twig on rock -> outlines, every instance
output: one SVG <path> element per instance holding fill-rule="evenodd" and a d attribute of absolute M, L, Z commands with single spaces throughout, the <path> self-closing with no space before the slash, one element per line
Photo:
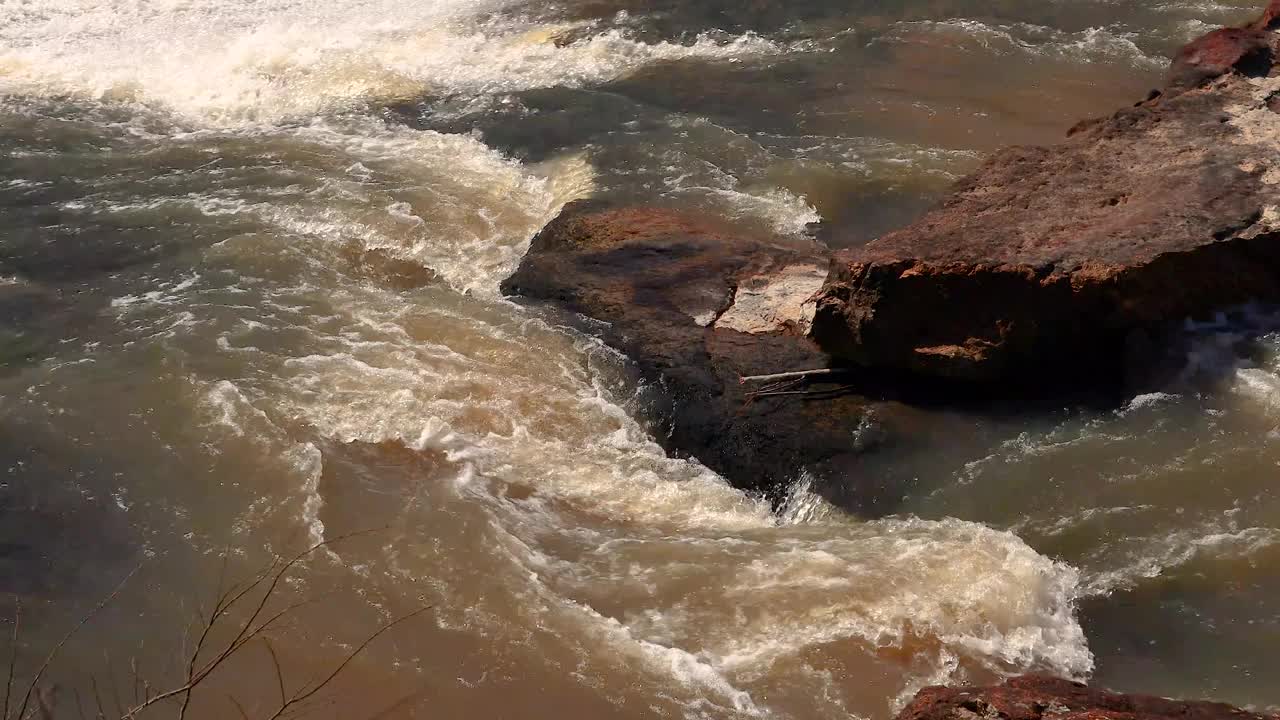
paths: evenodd
<path fill-rule="evenodd" d="M 779 396 L 824 396 L 835 395 L 845 391 L 853 389 L 854 385 L 844 385 L 833 388 L 818 390 L 784 391 L 769 391 L 756 393 L 752 394 L 752 398 Z"/>
<path fill-rule="evenodd" d="M 773 374 L 748 376 L 740 376 L 739 384 L 744 384 L 755 381 L 769 381 L 830 375 L 844 372 L 844 369 L 827 368 L 810 370 L 786 372 Z"/>

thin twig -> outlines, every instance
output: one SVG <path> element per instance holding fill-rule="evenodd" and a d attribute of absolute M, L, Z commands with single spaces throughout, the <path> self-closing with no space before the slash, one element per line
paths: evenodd
<path fill-rule="evenodd" d="M 36 709 L 38 712 L 41 720 L 54 720 L 54 709 L 56 706 L 56 693 L 58 686 L 56 685 L 38 690 L 36 694 Z"/>
<path fill-rule="evenodd" d="M 375 640 L 383 634 L 401 624 L 432 609 L 432 606 L 425 606 L 384 625 L 364 641 L 353 651 L 327 676 L 308 690 L 296 694 L 277 711 L 269 720 L 276 720 L 291 706 L 303 702 L 314 695 L 326 686 L 352 662 L 357 656 Z"/>
<path fill-rule="evenodd" d="M 3 705 L 3 715 L 0 715 L 0 720 L 8 720 L 11 695 L 17 661 L 18 647 L 21 618 L 21 602 L 15 594 L 13 598 L 14 608 L 14 624 L 10 642 L 10 655 Z"/>
<path fill-rule="evenodd" d="M 767 392 L 755 393 L 752 397 L 791 396 L 822 396 L 836 394 L 852 389 L 854 386 L 850 385 L 846 385 L 833 388 L 820 390 L 788 391 Z"/>
<path fill-rule="evenodd" d="M 747 392 L 745 396 L 746 400 L 744 404 L 744 408 L 751 405 L 753 401 L 763 393 L 787 390 L 798 387 L 805 381 L 802 377 L 797 379 L 772 382 L 766 384 L 755 390 Z"/>
<path fill-rule="evenodd" d="M 828 375 L 845 372 L 845 370 L 836 368 L 824 368 L 811 370 L 786 372 L 766 375 L 745 376 L 741 376 L 739 382 L 743 384 L 754 381 L 770 381 L 795 378 L 804 378 Z"/>
<path fill-rule="evenodd" d="M 422 702 L 423 698 L 427 691 L 426 687 L 408 694 L 402 697 L 376 714 L 368 718 L 368 720 L 383 720 L 399 710 L 412 707 L 418 703 Z"/>
<path fill-rule="evenodd" d="M 200 618 L 203 626 L 189 657 L 185 677 L 186 685 L 191 686 L 195 672 L 195 668 L 206 640 L 223 613 L 263 581 L 268 576 L 264 570 L 251 582 L 244 587 L 234 586 L 225 592 L 221 591 L 223 581 L 220 573 L 218 585 L 218 596 L 207 620 Z M 184 718 L 190 702 L 191 693 L 187 692 L 183 697 L 183 702 L 179 712 L 179 719 Z M 135 707 L 145 707 L 151 700 L 144 700 L 143 704 L 136 704 Z M 197 608 L 197 617 L 202 615 Z M 226 556 L 224 554 L 224 568 Z M 276 566 L 274 561 L 271 567 Z"/>
<path fill-rule="evenodd" d="M 90 678 L 91 686 L 96 704 L 97 708 L 97 719 L 102 720 L 106 714 L 104 704 L 99 690 L 96 676 L 91 675 Z"/>
<path fill-rule="evenodd" d="M 125 576 L 111 593 L 101 601 L 70 630 L 63 637 L 51 650 L 37 671 L 24 695 L 22 704 L 17 715 L 18 720 L 25 718 L 30 701 L 41 679 L 57 655 L 74 634 L 83 627 L 107 605 L 115 599 L 123 589 L 126 584 L 141 567 L 141 563 L 136 566 Z"/>
<path fill-rule="evenodd" d="M 229 694 L 228 698 L 236 708 L 242 720 L 249 720 L 249 716 L 239 701 L 234 696 Z"/>
<path fill-rule="evenodd" d="M 194 690 L 223 663 L 275 622 L 292 610 L 314 601 L 310 599 L 290 605 L 264 622 L 255 624 L 281 581 L 295 565 L 319 549 L 356 537 L 388 529 L 384 526 L 355 532 L 318 542 L 281 564 L 277 559 L 262 573 L 243 588 L 233 587 L 228 593 L 235 591 L 226 601 L 218 603 L 198 641 L 189 661 L 189 673 L 182 685 L 160 693 L 121 714 L 120 720 L 130 720 L 152 705 L 181 696 L 183 700 L 179 713 L 179 720 L 184 717 Z M 214 624 L 241 599 L 268 579 L 271 581 L 248 619 L 243 622 L 235 637 L 210 660 L 195 671 L 196 661 Z"/>
<path fill-rule="evenodd" d="M 130 668 L 132 681 L 133 701 L 135 705 L 139 702 L 139 691 L 140 681 L 136 655 L 130 658 Z"/>
<path fill-rule="evenodd" d="M 115 713 L 117 716 L 123 714 L 125 706 L 121 699 L 119 689 L 119 685 L 116 681 L 112 664 L 110 661 L 109 654 L 104 652 L 107 670 L 110 681 L 109 689 L 110 689 L 115 706 Z"/>
<path fill-rule="evenodd" d="M 80 690 L 78 688 L 74 690 L 74 696 L 77 708 L 79 720 L 87 720 L 85 716 Z"/>
<path fill-rule="evenodd" d="M 264 638 L 264 642 L 272 661 L 275 673 L 281 704 L 283 705 L 287 703 L 287 698 L 284 685 L 283 672 L 277 655 L 272 644 L 268 638 Z"/>

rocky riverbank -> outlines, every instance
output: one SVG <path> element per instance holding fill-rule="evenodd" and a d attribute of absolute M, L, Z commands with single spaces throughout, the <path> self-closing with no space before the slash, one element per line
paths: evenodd
<path fill-rule="evenodd" d="M 822 347 L 846 362 L 969 381 L 1003 382 L 1047 374 L 1105 382 L 1143 370 L 1153 339 L 1172 323 L 1238 303 L 1280 300 L 1280 76 L 1273 65 L 1280 43 L 1276 28 L 1280 5 L 1273 3 L 1263 16 L 1247 27 L 1217 30 L 1189 44 L 1174 58 L 1165 88 L 1109 117 L 1079 122 L 1064 142 L 1052 147 L 1013 147 L 996 154 L 957 187 L 941 205 L 910 226 L 834 256 L 829 277 L 820 295 L 812 334 Z"/>
<path fill-rule="evenodd" d="M 964 385 L 984 392 L 995 384 L 1021 389 L 1032 376 L 1039 391 L 1073 383 L 1107 388 L 1151 372 L 1167 332 L 1185 318 L 1251 300 L 1280 300 L 1280 79 L 1274 69 L 1278 4 L 1246 28 L 1217 30 L 1185 47 L 1172 64 L 1166 88 L 1110 117 L 1080 122 L 1063 143 L 1052 147 L 1014 147 L 996 154 L 920 221 L 859 247 L 832 253 L 817 243 L 768 236 L 747 237 L 710 217 L 690 217 L 666 208 L 573 203 L 534 240 L 518 271 L 503 284 L 506 293 L 546 301 L 604 323 L 604 339 L 633 359 L 644 379 L 664 391 L 651 414 L 669 451 L 692 455 L 746 489 L 770 491 L 804 471 L 855 477 L 857 508 L 876 513 L 891 512 L 896 489 L 876 480 L 857 481 L 858 459 L 870 450 L 929 441 L 930 420 L 901 399 L 951 397 Z M 741 385 L 742 376 L 831 367 L 847 371 L 817 384 Z"/>
<path fill-rule="evenodd" d="M 1040 675 L 1027 675 L 1011 679 L 1000 685 L 981 687 L 931 687 L 921 690 L 910 704 L 898 714 L 897 720 L 1074 720 L 1276 720 L 1280 715 L 1249 712 L 1226 704 L 1202 701 L 1180 701 L 1148 696 L 1112 693 L 1066 680 Z"/>

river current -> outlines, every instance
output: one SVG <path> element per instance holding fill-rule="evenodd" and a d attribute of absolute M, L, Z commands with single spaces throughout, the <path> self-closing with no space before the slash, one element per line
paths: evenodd
<path fill-rule="evenodd" d="M 225 579 L 251 577 L 275 556 L 359 532 L 310 556 L 282 583 L 282 599 L 314 598 L 270 633 L 287 684 L 323 675 L 388 620 L 427 605 L 432 609 L 377 638 L 300 717 L 888 718 L 921 686 L 1042 670 L 1125 690 L 1280 706 L 1275 650 L 1280 641 L 1280 323 L 1264 308 L 1247 308 L 1187 327 L 1188 342 L 1169 386 L 1103 410 L 1068 407 L 1013 414 L 936 408 L 957 431 L 926 454 L 875 468 L 904 493 L 898 515 L 855 517 L 799 476 L 781 509 L 737 491 L 697 462 L 667 456 L 640 421 L 647 394 L 622 359 L 554 310 L 515 304 L 497 292 L 534 235 L 569 200 L 590 197 L 671 205 L 848 247 L 912 220 L 996 147 L 1054 141 L 1074 122 L 1143 98 L 1181 42 L 1259 10 L 1244 0 L 793 0 L 567 0 L 552 4 L 496 0 L 0 0 L 0 590 L 7 629 L 22 606 L 19 679 L 134 568 L 122 591 L 69 641 L 50 668 L 53 716 L 77 718 L 77 698 L 129 705 L 143 677 L 156 688 L 179 681 L 194 633 Z M 264 642 L 230 659 L 192 698 L 192 718 L 269 717 L 279 691 Z"/>

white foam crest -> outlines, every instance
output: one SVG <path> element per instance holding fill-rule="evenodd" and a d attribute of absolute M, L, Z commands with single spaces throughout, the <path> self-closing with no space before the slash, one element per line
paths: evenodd
<path fill-rule="evenodd" d="M 830 593 L 798 618 L 781 617 L 741 643 L 731 637 L 726 662 L 758 661 L 844 637 L 857 637 L 877 647 L 903 647 L 911 636 L 935 636 L 945 644 L 1003 668 L 1045 666 L 1072 676 L 1083 676 L 1093 668 L 1081 629 L 1072 616 L 1077 576 L 1074 570 L 1036 554 L 1015 536 L 960 521 L 893 520 L 874 523 L 807 546 L 783 546 L 748 565 L 727 592 L 735 604 L 748 603 L 751 596 L 791 588 L 809 593 Z M 831 624 L 812 622 L 815 611 L 829 619 Z"/>
<path fill-rule="evenodd" d="M 1280 419 L 1280 376 L 1272 369 L 1249 367 L 1242 367 L 1235 370 L 1232 391 L 1236 396 L 1246 400 L 1267 415 Z"/>
<path fill-rule="evenodd" d="M 695 690 L 704 703 L 710 700 L 740 716 L 755 717 L 767 716 L 764 710 L 756 705 L 750 694 L 734 686 L 721 670 L 705 657 L 677 648 L 635 637 L 631 630 L 614 618 L 607 618 L 589 608 L 583 608 L 590 618 L 593 633 L 623 657 L 667 675 L 686 688 Z"/>
<path fill-rule="evenodd" d="M 803 197 L 781 188 L 768 188 L 752 192 L 734 189 L 706 188 L 687 188 L 685 192 L 704 191 L 721 199 L 727 207 L 729 217 L 740 219 L 763 217 L 771 223 L 773 232 L 784 235 L 798 235 L 804 233 L 809 226 L 822 220 L 821 214 Z"/>
<path fill-rule="evenodd" d="M 753 138 L 774 153 L 792 160 L 821 162 L 846 172 L 856 172 L 865 176 L 888 177 L 897 174 L 906 177 L 917 175 L 934 178 L 939 181 L 952 182 L 958 179 L 980 160 L 980 155 L 973 151 L 926 146 L 873 137 L 843 137 L 839 136 L 756 134 Z"/>
<path fill-rule="evenodd" d="M 570 200 L 590 194 L 594 186 L 594 170 L 582 154 L 559 157 L 527 169 L 471 137 L 385 124 L 373 118 L 343 118 L 283 128 L 253 123 L 231 130 L 204 130 L 177 133 L 162 142 L 202 147 L 238 142 L 287 143 L 291 160 L 320 181 L 320 187 L 255 188 L 236 197 L 221 189 L 135 203 L 96 199 L 79 201 L 79 211 L 117 216 L 145 210 L 153 213 L 163 206 L 192 207 L 211 220 L 224 215 L 249 215 L 299 241 L 294 250 L 333 267 L 332 255 L 348 243 L 429 268 L 457 291 L 496 297 L 500 281 L 514 270 L 534 233 Z M 185 284 L 117 298 L 112 305 L 120 310 L 182 301 L 189 286 Z"/>
<path fill-rule="evenodd" d="M 319 490 L 319 484 L 323 471 L 323 455 L 312 442 L 296 442 L 261 409 L 255 405 L 245 391 L 228 379 L 215 382 L 202 384 L 200 403 L 211 425 L 223 428 L 237 438 L 244 439 L 257 446 L 266 454 L 277 458 L 288 471 L 301 479 L 296 491 L 297 521 L 306 528 L 309 541 L 313 545 L 324 541 L 324 524 L 319 517 L 324 502 Z M 259 506 L 250 510 L 250 514 L 275 512 L 278 508 L 271 506 Z M 259 524 L 260 520 L 241 523 L 241 529 Z"/>
<path fill-rule="evenodd" d="M 692 44 L 638 42 L 619 30 L 607 31 L 564 45 L 554 42 L 568 28 L 478 18 L 512 3 L 508 0 L 412 2 L 408 0 L 346 0 L 320 4 L 295 0 L 229 0 L 200 4 L 177 0 L 60 0 L 35 6 L 20 0 L 4 0 L 0 9 L 0 89 L 8 92 L 136 102 L 163 107 L 194 121 L 222 125 L 285 120 L 344 110 L 366 103 L 410 99 L 427 94 L 492 94 L 555 86 L 579 86 L 608 81 L 651 63 L 696 58 L 729 62 L 784 51 L 780 46 L 752 35 L 725 41 L 702 37 Z"/>
<path fill-rule="evenodd" d="M 1088 578 L 1084 586 L 1085 591 L 1090 594 L 1104 595 L 1136 587 L 1141 581 L 1157 578 L 1169 571 L 1205 557 L 1221 560 L 1232 558 L 1248 558 L 1266 549 L 1280 545 L 1280 528 L 1253 527 L 1232 531 L 1213 524 L 1207 524 L 1196 528 L 1171 531 L 1162 537 L 1146 540 L 1137 551 L 1115 554 L 1122 555 L 1123 565 L 1097 573 Z"/>
<path fill-rule="evenodd" d="M 1109 62 L 1123 62 L 1145 69 L 1161 69 L 1167 66 L 1167 60 L 1146 55 L 1133 41 L 1135 33 L 1110 28 L 1096 27 L 1073 33 L 1027 23 L 1003 24 L 988 24 L 977 20 L 956 18 L 942 21 L 905 21 L 897 23 L 894 31 L 878 40 L 908 41 L 911 32 L 925 32 L 955 35 L 974 42 L 985 51 L 1001 55 L 1019 52 L 1052 59 L 1086 63 Z"/>
<path fill-rule="evenodd" d="M 591 167 L 581 155 L 545 163 L 539 170 L 550 174 L 550 179 L 536 176 L 470 136 L 451 135 L 399 127 L 383 127 L 370 120 L 350 129 L 319 125 L 289 131 L 299 140 L 321 143 L 366 166 L 377 167 L 379 181 L 403 184 L 391 191 L 381 217 L 363 213 L 352 219 L 347 208 L 333 207 L 320 213 L 319 221 L 337 221 L 338 232 L 321 228 L 320 234 L 332 238 L 361 237 L 366 249 L 380 249 L 432 268 L 459 292 L 497 295 L 498 283 L 515 269 L 533 233 L 553 217 L 567 201 L 589 193 L 594 179 Z M 296 230 L 317 221 L 313 207 L 275 207 L 275 221 Z"/>
<path fill-rule="evenodd" d="M 746 498 L 699 464 L 668 458 L 641 427 L 575 368 L 571 347 L 560 350 L 568 355 L 549 358 L 565 364 L 522 377 L 500 366 L 488 367 L 462 355 L 444 363 L 413 347 L 351 347 L 345 352 L 294 358 L 286 361 L 296 392 L 282 398 L 290 412 L 332 439 L 374 442 L 393 439 L 424 447 L 424 426 L 436 444 L 447 438 L 451 461 L 473 461 L 481 472 L 495 473 L 510 482 L 526 483 L 589 514 L 650 526 L 738 529 L 768 526 L 775 522 L 766 505 Z M 535 327 L 525 342 L 554 347 L 558 333 Z M 535 399 L 544 406 L 531 413 L 526 404 Z M 400 321 L 414 322 L 412 311 Z"/>
<path fill-rule="evenodd" d="M 1179 401 L 1181 396 L 1173 393 L 1163 392 L 1151 392 L 1137 395 L 1130 399 L 1117 413 L 1120 418 L 1133 413 L 1148 410 Z"/>
<path fill-rule="evenodd" d="M 787 495 L 778 510 L 778 515 L 782 523 L 794 525 L 816 523 L 838 516 L 840 511 L 815 492 L 813 487 L 815 479 L 808 471 L 802 471 L 801 475 L 788 489 Z"/>
<path fill-rule="evenodd" d="M 866 523 L 772 528 L 728 537 L 699 535 L 670 538 L 629 538 L 601 544 L 586 558 L 579 558 L 549 583 L 586 602 L 626 587 L 641 587 L 650 609 L 633 609 L 622 619 L 632 639 L 691 652 L 739 687 L 771 674 L 779 664 L 802 665 L 806 653 L 824 648 L 869 658 L 886 651 L 916 658 L 900 689 L 904 693 L 925 681 L 954 681 L 961 664 L 984 666 L 1000 674 L 1037 668 L 1072 677 L 1085 677 L 1094 663 L 1074 613 L 1078 577 L 1076 571 L 1037 554 L 1014 535 L 966 522 L 897 519 Z"/>
<path fill-rule="evenodd" d="M 162 281 L 157 284 L 157 288 L 143 293 L 125 295 L 112 299 L 110 306 L 120 312 L 126 312 L 135 306 L 145 306 L 158 304 L 165 305 L 173 305 L 182 302 L 187 296 L 186 292 L 198 283 L 200 279 L 199 273 L 193 273 L 179 281 Z"/>

